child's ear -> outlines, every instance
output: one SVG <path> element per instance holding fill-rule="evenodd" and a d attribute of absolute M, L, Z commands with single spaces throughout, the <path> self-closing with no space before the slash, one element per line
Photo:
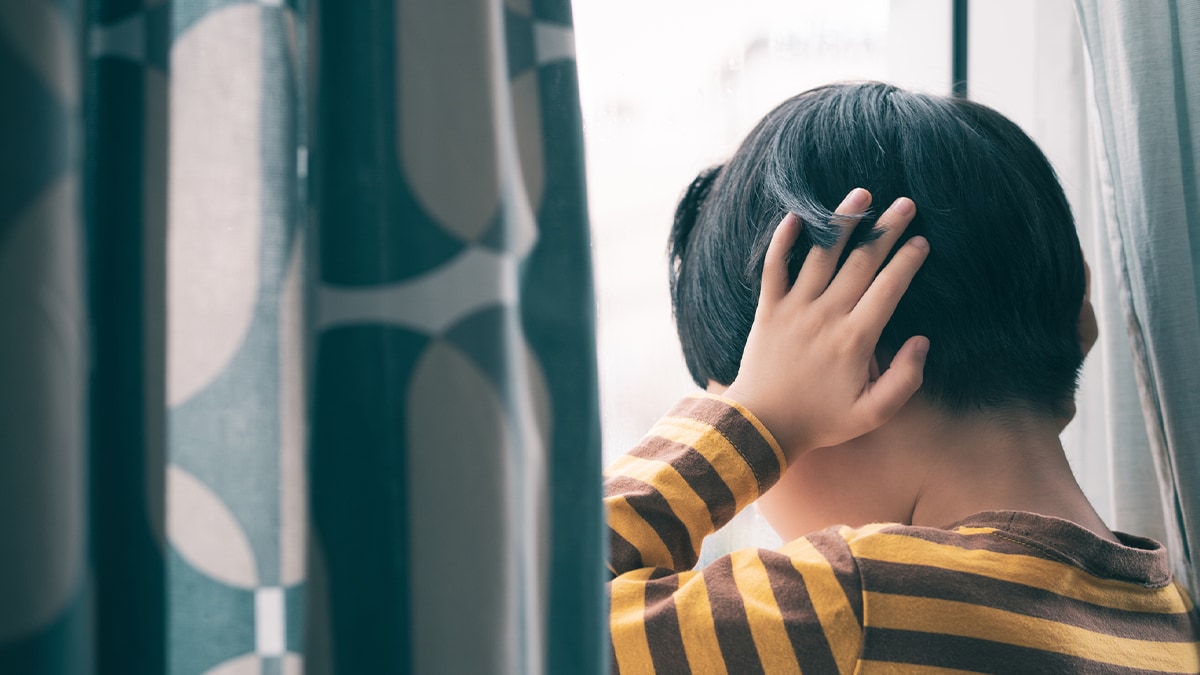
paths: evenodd
<path fill-rule="evenodd" d="M 1083 302 L 1078 319 L 1077 329 L 1081 351 L 1085 358 L 1098 339 L 1098 325 L 1093 306 L 1090 300 L 1090 270 L 1085 259 L 1084 263 L 1085 279 L 1085 292 Z"/>
<path fill-rule="evenodd" d="M 1085 292 L 1077 324 L 1077 333 L 1082 354 L 1085 358 L 1098 340 L 1098 325 L 1093 306 L 1090 300 L 1090 269 L 1085 258 L 1084 262 L 1085 282 Z M 1076 414 L 1076 402 L 1071 399 L 1066 415 L 1057 420 L 1058 428 L 1060 432 L 1069 424 Z"/>

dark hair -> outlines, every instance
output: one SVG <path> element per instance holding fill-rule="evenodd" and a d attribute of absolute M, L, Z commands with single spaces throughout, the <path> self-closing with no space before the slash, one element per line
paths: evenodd
<path fill-rule="evenodd" d="M 793 278 L 811 245 L 830 246 L 838 235 L 831 213 L 851 189 L 864 186 L 873 194 L 873 208 L 859 224 L 846 250 L 875 236 L 874 217 L 900 195 L 913 198 L 918 212 L 901 241 L 919 233 L 931 242 L 931 252 L 880 338 L 877 354 L 885 365 L 909 336 L 926 335 L 931 342 L 921 394 L 947 411 L 1000 410 L 1018 406 L 1062 414 L 1074 395 L 1082 358 L 1076 327 L 1085 285 L 1082 256 L 1069 206 L 1047 158 L 1017 126 L 992 109 L 967 100 L 914 93 L 881 83 L 831 85 L 810 90 L 787 100 L 761 120 L 726 165 L 703 171 L 688 189 L 678 207 L 670 241 L 672 301 L 679 335 L 691 377 L 703 388 L 711 380 L 727 385 L 735 379 L 755 312 L 765 251 L 774 228 L 787 212 L 796 213 L 804 223 L 792 257 Z"/>

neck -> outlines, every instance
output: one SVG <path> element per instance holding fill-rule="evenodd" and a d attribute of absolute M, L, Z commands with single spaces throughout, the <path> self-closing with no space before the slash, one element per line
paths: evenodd
<path fill-rule="evenodd" d="M 1060 442 L 1058 426 L 1053 418 L 1020 412 L 1002 417 L 984 414 L 954 419 L 919 402 L 909 407 L 881 432 L 890 437 L 885 446 L 908 458 L 913 474 L 908 477 L 916 489 L 908 521 L 914 525 L 942 527 L 982 511 L 1003 510 L 1025 511 L 1070 520 L 1108 539 L 1116 540 L 1080 490 Z"/>
<path fill-rule="evenodd" d="M 874 522 L 895 522 L 941 528 L 983 511 L 1023 511 L 1066 519 L 1111 540 L 1116 540 L 1086 499 L 1075 480 L 1058 437 L 1056 421 L 1034 415 L 1013 414 L 1003 418 L 984 415 L 953 417 L 914 399 L 890 421 L 876 431 L 839 446 L 813 450 L 796 457 L 781 480 L 758 500 L 759 509 L 786 540 L 838 524 L 859 526 Z"/>

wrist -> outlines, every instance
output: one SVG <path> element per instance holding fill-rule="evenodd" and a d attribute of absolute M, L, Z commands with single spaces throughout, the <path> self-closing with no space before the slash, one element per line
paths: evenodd
<path fill-rule="evenodd" d="M 790 423 L 790 411 L 780 410 L 774 401 L 758 392 L 735 381 L 732 385 L 720 392 L 713 392 L 740 409 L 761 426 L 761 430 L 768 437 L 769 441 L 777 445 L 788 462 L 803 451 L 806 447 L 797 429 L 792 429 Z"/>

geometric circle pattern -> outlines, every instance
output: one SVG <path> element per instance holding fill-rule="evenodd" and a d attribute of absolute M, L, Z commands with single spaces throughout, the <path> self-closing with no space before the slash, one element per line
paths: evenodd
<path fill-rule="evenodd" d="M 165 667 L 172 675 L 323 672 L 598 672 L 603 669 L 598 425 L 582 142 L 567 0 L 446 3 L 436 0 L 312 4 L 301 0 L 96 0 L 86 19 L 72 0 L 23 0 L 0 5 L 0 76 L 21 105 L 0 108 L 0 258 L 23 240 L 19 221 L 46 191 L 82 184 L 84 194 L 52 200 L 69 212 L 50 219 L 77 232 L 85 214 L 93 353 L 90 402 L 56 427 L 65 469 L 47 479 L 76 499 L 57 499 L 63 545 L 52 555 L 60 581 L 29 589 L 37 625 L 17 626 L 0 606 L 0 672 L 26 671 L 32 654 L 53 654 L 67 671 L 140 672 Z M 81 254 L 64 234 L 51 253 L 32 255 L 63 283 L 69 317 L 83 317 Z M 86 400 L 82 320 L 55 327 L 65 354 L 62 396 Z M 73 43 L 86 48 L 88 91 L 71 67 Z M 90 506 L 83 499 L 84 433 L 92 442 Z M 91 527 L 94 587 L 85 578 L 84 527 Z M 308 64 L 310 24 L 321 40 L 312 69 Z M 88 593 L 95 593 L 98 622 L 87 627 Z M 460 646 L 464 629 L 479 637 L 469 651 Z"/>

